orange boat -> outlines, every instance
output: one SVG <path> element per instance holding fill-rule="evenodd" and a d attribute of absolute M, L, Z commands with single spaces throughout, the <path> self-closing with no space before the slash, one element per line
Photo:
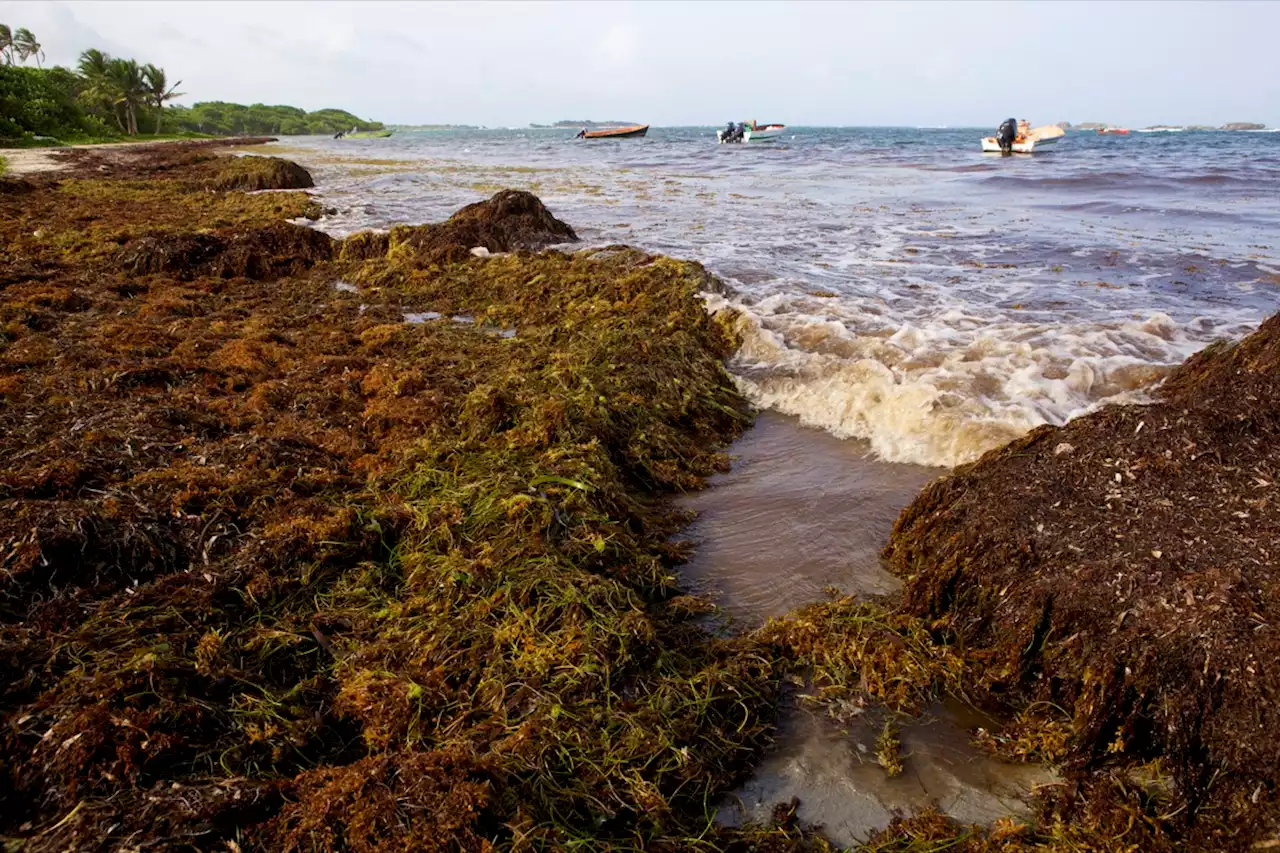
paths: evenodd
<path fill-rule="evenodd" d="M 1126 128 L 1118 128 L 1109 127 L 1097 129 L 1097 133 L 1101 135 L 1130 135 L 1130 130 Z"/>
<path fill-rule="evenodd" d="M 593 130 L 588 130 L 581 134 L 581 138 L 595 139 L 637 138 L 646 136 L 649 125 L 634 125 L 634 126 Z"/>

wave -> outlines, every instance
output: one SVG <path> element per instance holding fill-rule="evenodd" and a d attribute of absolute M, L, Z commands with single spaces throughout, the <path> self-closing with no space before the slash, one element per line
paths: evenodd
<path fill-rule="evenodd" d="M 1148 390 L 1203 343 L 1190 340 L 1167 314 L 1155 313 L 1143 320 L 1050 325 L 972 317 L 953 309 L 928 320 L 854 332 L 848 323 L 826 317 L 772 312 L 769 305 L 743 306 L 718 295 L 705 294 L 709 311 L 735 310 L 734 323 L 744 343 L 729 364 L 739 390 L 756 405 L 800 417 L 802 422 L 844 438 L 865 439 L 875 454 L 886 461 L 950 467 L 969 462 L 1043 424 L 1061 424 L 1108 402 L 1146 402 Z"/>

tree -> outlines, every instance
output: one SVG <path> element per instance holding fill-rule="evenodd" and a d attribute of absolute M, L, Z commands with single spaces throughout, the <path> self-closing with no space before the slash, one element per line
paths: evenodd
<path fill-rule="evenodd" d="M 6 65 L 13 65 L 14 39 L 13 34 L 9 26 L 5 24 L 0 24 L 0 57 L 4 58 Z"/>
<path fill-rule="evenodd" d="M 32 32 L 26 28 L 19 28 L 14 35 L 12 41 L 13 47 L 22 63 L 34 56 L 37 63 L 37 67 L 41 69 L 44 56 L 41 44 L 37 41 Z"/>
<path fill-rule="evenodd" d="M 137 135 L 137 109 L 146 99 L 146 88 L 142 69 L 136 60 L 111 59 L 108 65 L 108 77 L 114 90 L 115 103 L 124 107 L 127 124 L 126 132 L 130 135 Z"/>
<path fill-rule="evenodd" d="M 127 132 L 127 128 L 120 114 L 117 88 L 111 74 L 113 59 L 101 50 L 90 48 L 81 53 L 77 65 L 77 70 L 85 82 L 82 98 L 89 106 L 104 109 L 112 114 L 121 130 Z"/>
<path fill-rule="evenodd" d="M 156 127 L 155 131 L 156 135 L 160 134 L 165 102 L 180 97 L 184 94 L 175 91 L 182 81 L 177 81 L 169 88 L 164 70 L 152 64 L 148 64 L 143 67 L 142 72 L 144 80 L 144 92 L 147 99 L 157 110 Z"/>

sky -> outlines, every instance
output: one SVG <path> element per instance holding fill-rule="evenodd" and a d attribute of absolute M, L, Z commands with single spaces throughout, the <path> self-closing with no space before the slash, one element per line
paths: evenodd
<path fill-rule="evenodd" d="M 1280 126 L 1280 2 L 1096 2 L 1092 0 L 964 2 L 643 2 L 502 3 L 316 2 L 0 2 L 0 22 L 33 30 L 51 63 L 73 66 L 80 51 L 90 47 L 162 66 L 187 94 L 179 103 L 209 100 L 341 108 L 391 124 L 457 123 L 500 127 L 565 119 L 630 120 L 657 125 L 707 125 L 751 118 L 805 125 L 993 126 L 1013 114 L 1039 123 L 1098 121 L 1135 126 L 1253 121 Z"/>

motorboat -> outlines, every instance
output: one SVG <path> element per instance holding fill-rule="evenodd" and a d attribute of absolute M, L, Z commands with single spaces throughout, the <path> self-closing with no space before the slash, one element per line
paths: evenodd
<path fill-rule="evenodd" d="M 635 125 L 624 127 L 595 129 L 580 131 L 578 138 L 591 139 L 616 139 L 645 137 L 650 125 Z"/>
<path fill-rule="evenodd" d="M 355 139 L 370 139 L 387 138 L 392 136 L 394 131 L 390 130 L 357 131 L 353 130 L 338 135 L 336 138 Z"/>
<path fill-rule="evenodd" d="M 1126 128 L 1108 127 L 1097 129 L 1097 134 L 1102 135 L 1128 135 L 1132 132 Z"/>
<path fill-rule="evenodd" d="M 760 123 L 753 121 L 746 123 L 741 133 L 730 137 L 727 130 L 717 130 L 717 138 L 720 143 L 747 142 L 765 142 L 772 141 L 782 136 L 786 125 L 774 123 Z"/>
<path fill-rule="evenodd" d="M 1065 136 L 1065 131 L 1057 125 L 1049 125 L 1035 128 L 1015 137 L 1012 146 L 1013 153 L 1030 154 L 1036 150 L 1055 144 Z M 1001 149 L 998 138 L 994 136 L 982 138 L 982 152 L 987 153 L 1000 153 Z"/>

